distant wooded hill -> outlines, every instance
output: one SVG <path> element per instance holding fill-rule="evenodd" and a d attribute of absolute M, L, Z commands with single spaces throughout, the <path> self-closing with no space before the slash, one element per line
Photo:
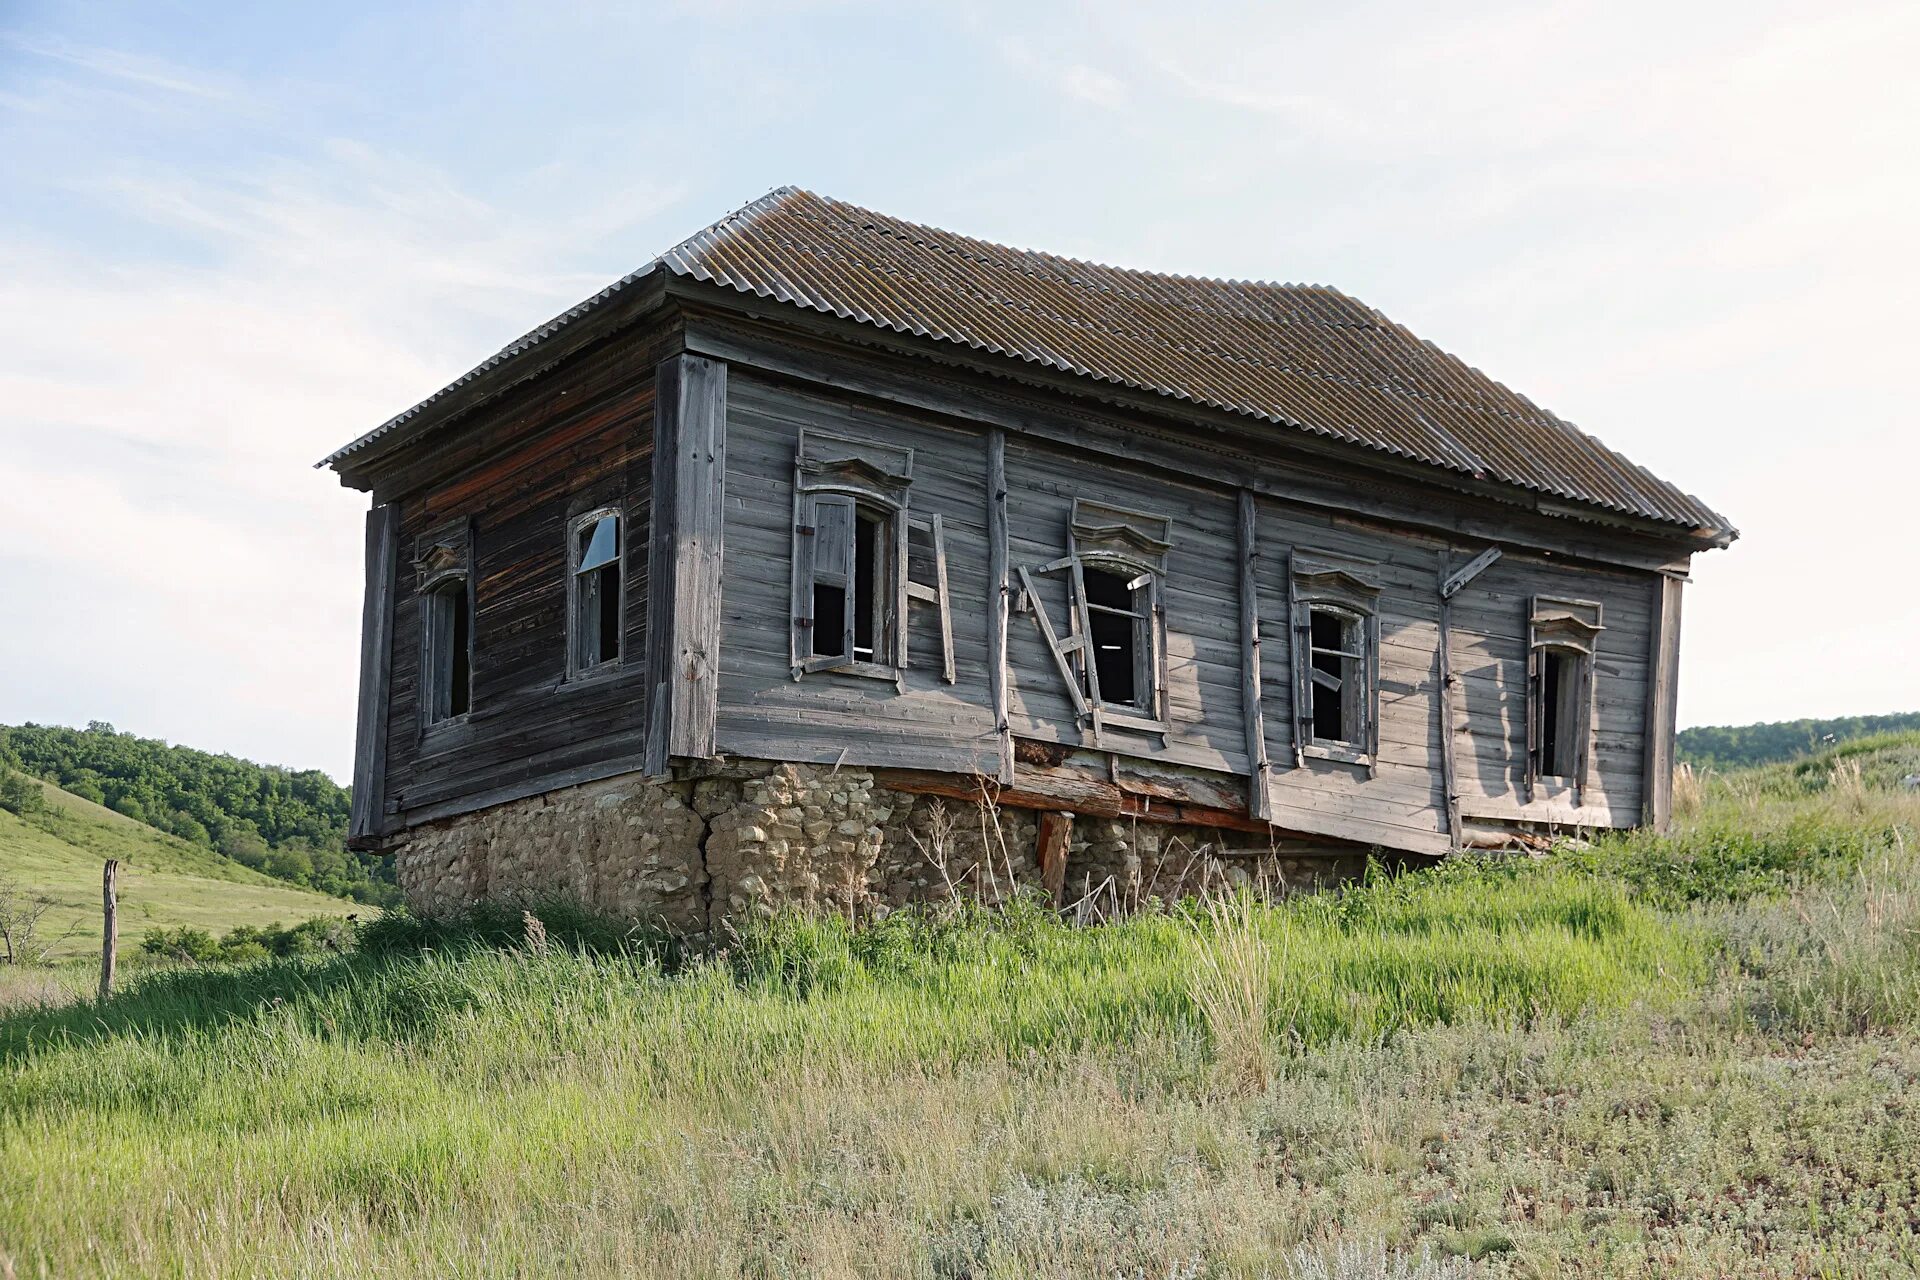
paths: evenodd
<path fill-rule="evenodd" d="M 1816 720 L 1808 719 L 1734 726 L 1709 726 L 1686 729 L 1678 733 L 1678 758 L 1699 767 L 1726 768 L 1788 760 L 1818 750 L 1830 742 L 1836 743 L 1881 733 L 1920 729 L 1920 712 Z"/>
<path fill-rule="evenodd" d="M 214 850 L 267 875 L 338 896 L 382 904 L 396 899 L 390 862 L 346 850 L 350 793 L 319 770 L 294 771 L 117 732 L 112 725 L 94 721 L 85 730 L 40 725 L 0 726 L 0 772 L 9 766 L 170 834 Z"/>

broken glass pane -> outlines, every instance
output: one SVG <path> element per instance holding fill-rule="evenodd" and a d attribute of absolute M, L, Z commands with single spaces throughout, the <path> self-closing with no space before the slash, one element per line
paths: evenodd
<path fill-rule="evenodd" d="M 618 515 L 608 514 L 598 518 L 589 532 L 583 535 L 584 550 L 576 569 L 576 573 L 584 573 L 614 562 L 619 556 L 618 535 Z"/>

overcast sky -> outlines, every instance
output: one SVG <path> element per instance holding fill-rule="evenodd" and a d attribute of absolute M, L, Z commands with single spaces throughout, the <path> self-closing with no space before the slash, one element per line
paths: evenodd
<path fill-rule="evenodd" d="M 1098 5 L 689 3 L 654 7 L 501 3 L 410 6 L 112 3 L 68 7 L 0 0 L 0 722 L 109 720 L 127 730 L 276 762 L 350 773 L 364 501 L 310 464 L 462 372 L 503 343 L 738 205 L 786 183 L 982 237 L 1140 268 L 1334 285 L 1377 307 L 1719 507 L 1743 530 L 1734 550 L 1700 557 L 1685 610 L 1682 724 L 1920 709 L 1920 444 L 1912 408 L 1920 269 L 1920 4 L 1657 3 Z"/>

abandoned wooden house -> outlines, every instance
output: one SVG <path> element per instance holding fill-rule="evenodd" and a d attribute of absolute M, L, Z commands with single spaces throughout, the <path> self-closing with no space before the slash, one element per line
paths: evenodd
<path fill-rule="evenodd" d="M 737 912 L 793 901 L 862 911 L 933 892 L 987 852 L 996 885 L 1010 874 L 1071 898 L 1103 885 L 1164 890 L 1197 848 L 1295 882 L 1348 872 L 1371 851 L 1427 857 L 1563 830 L 1668 821 L 1681 603 L 1691 555 L 1737 536 L 1721 515 L 1529 401 L 1333 288 L 1198 279 L 1117 269 L 971 239 L 783 188 L 705 229 L 326 459 L 345 485 L 370 492 L 353 834 L 359 847 L 393 849 L 407 893 L 429 907 L 490 896 L 557 894 L 695 931 Z"/>

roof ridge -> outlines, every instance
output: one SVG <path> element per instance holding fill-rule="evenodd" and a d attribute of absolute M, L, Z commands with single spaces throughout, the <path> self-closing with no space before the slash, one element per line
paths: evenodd
<path fill-rule="evenodd" d="M 1287 282 L 1208 276 L 1134 268 L 991 241 L 949 229 L 892 217 L 860 205 L 802 190 L 797 193 L 810 196 L 831 208 L 851 210 L 919 232 L 960 240 L 1017 255 L 1134 278 L 1174 283 L 1196 284 L 1279 291 L 1326 290 L 1344 298 L 1329 286 L 1308 282 Z M 999 263 L 990 258 L 950 248 L 923 237 L 900 236 L 883 225 L 870 228 L 878 234 L 907 240 L 969 260 L 984 262 L 1035 275 L 1041 274 L 1010 263 Z M 1110 287 L 1063 276 L 1054 276 L 1067 283 L 1106 290 Z"/>

